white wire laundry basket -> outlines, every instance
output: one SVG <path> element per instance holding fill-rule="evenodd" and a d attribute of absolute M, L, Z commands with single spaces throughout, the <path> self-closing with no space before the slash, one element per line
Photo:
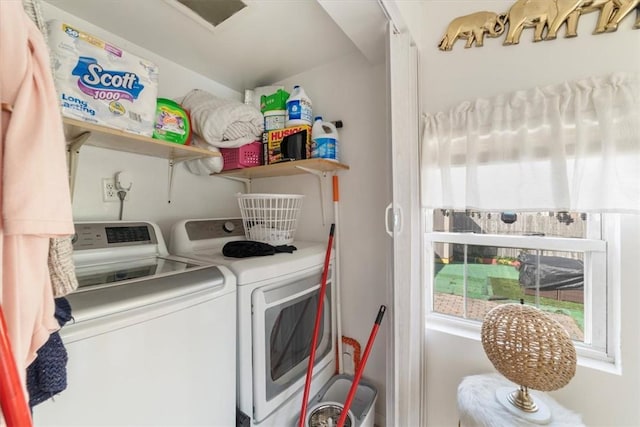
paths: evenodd
<path fill-rule="evenodd" d="M 255 194 L 237 194 L 246 237 L 249 240 L 267 243 L 275 246 L 293 243 L 304 195 L 288 194 Z"/>

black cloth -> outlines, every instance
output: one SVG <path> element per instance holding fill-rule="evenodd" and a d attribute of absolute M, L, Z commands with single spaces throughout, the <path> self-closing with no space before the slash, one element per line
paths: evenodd
<path fill-rule="evenodd" d="M 27 389 L 29 394 L 29 406 L 32 408 L 36 405 L 50 398 L 66 389 L 67 385 L 67 374 L 66 367 L 68 358 L 66 349 L 58 332 L 54 332 L 50 336 L 47 342 L 38 350 L 36 359 L 28 366 L 26 376 Z M 70 303 L 63 297 L 55 298 L 55 317 L 61 327 L 69 321 L 72 317 Z"/>
<path fill-rule="evenodd" d="M 294 246 L 288 245 L 273 246 L 269 244 L 261 242 L 246 240 L 242 241 L 234 241 L 226 243 L 223 248 L 222 252 L 224 256 L 238 258 L 275 255 L 275 253 L 284 252 L 291 253 L 298 249 Z"/>
<path fill-rule="evenodd" d="M 555 290 L 584 289 L 584 268 L 583 261 L 579 259 L 574 259 L 558 256 L 538 256 L 534 254 L 527 254 L 523 253 L 518 256 L 519 266 L 519 282 L 523 287 L 535 289 L 539 283 L 540 290 L 546 291 Z"/>

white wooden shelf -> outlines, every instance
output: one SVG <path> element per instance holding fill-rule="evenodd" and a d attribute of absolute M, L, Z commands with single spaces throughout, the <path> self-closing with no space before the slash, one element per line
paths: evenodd
<path fill-rule="evenodd" d="M 218 152 L 214 152 L 204 149 L 169 142 L 127 132 L 120 130 L 65 117 L 63 121 L 67 143 L 67 159 L 69 174 L 70 191 L 73 198 L 76 174 L 80 150 L 83 145 L 87 145 L 114 150 L 150 156 L 168 160 L 169 172 L 168 198 L 170 201 L 173 176 L 173 168 L 175 163 L 188 160 L 205 157 L 218 157 L 222 155 Z M 96 134 L 101 137 L 95 138 Z"/>
<path fill-rule="evenodd" d="M 220 157 L 221 153 L 194 147 L 164 141 L 78 120 L 65 117 L 63 121 L 68 145 L 67 149 L 71 191 L 73 195 L 79 151 L 82 146 L 86 145 L 161 158 L 169 160 L 169 190 L 173 176 L 173 165 L 178 162 L 203 157 Z M 327 174 L 349 169 L 348 165 L 325 159 L 307 159 L 226 171 L 213 175 L 244 182 L 248 191 L 252 179 L 295 175 L 309 173 L 321 178 Z M 92 138 L 96 135 L 103 136 L 98 138 Z M 324 185 L 321 179 L 319 184 Z"/>
<path fill-rule="evenodd" d="M 324 225 L 326 216 L 324 198 L 326 182 L 325 178 L 328 173 L 334 173 L 344 170 L 351 169 L 348 165 L 329 160 L 316 158 L 312 159 L 299 160 L 268 165 L 231 170 L 211 175 L 238 181 L 243 182 L 247 193 L 251 193 L 251 183 L 252 179 L 288 176 L 302 174 L 311 174 L 317 176 L 320 187 L 320 195 L 322 210 L 322 221 Z"/>
<path fill-rule="evenodd" d="M 235 178 L 241 180 L 248 180 L 258 178 L 263 178 L 294 175 L 308 173 L 318 173 L 337 172 L 343 170 L 349 170 L 349 166 L 344 164 L 329 160 L 323 159 L 307 159 L 305 160 L 300 160 L 246 168 L 226 171 L 212 175 L 230 178 Z"/>
<path fill-rule="evenodd" d="M 95 138 L 89 137 L 83 144 L 109 149 L 163 158 L 176 162 L 203 157 L 215 157 L 220 156 L 220 153 L 190 146 L 173 143 L 127 132 L 117 129 L 107 127 L 69 118 L 63 118 L 67 140 L 72 141 L 82 134 L 88 132 L 98 135 L 105 136 L 104 138 Z"/>

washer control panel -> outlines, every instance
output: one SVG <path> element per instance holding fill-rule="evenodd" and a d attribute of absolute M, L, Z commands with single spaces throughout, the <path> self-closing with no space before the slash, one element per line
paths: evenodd
<path fill-rule="evenodd" d="M 185 226 L 188 237 L 191 241 L 239 236 L 244 238 L 245 234 L 242 219 L 240 218 L 228 218 L 224 219 L 216 219 L 194 220 L 186 222 Z"/>
<path fill-rule="evenodd" d="M 147 223 L 142 222 L 138 223 L 101 223 L 75 224 L 76 233 L 72 239 L 74 250 L 101 249 L 113 247 L 117 247 L 139 245 L 155 245 L 157 240 L 154 227 Z"/>

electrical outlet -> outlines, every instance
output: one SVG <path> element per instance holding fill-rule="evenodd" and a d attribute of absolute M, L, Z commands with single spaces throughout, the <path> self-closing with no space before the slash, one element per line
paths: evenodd
<path fill-rule="evenodd" d="M 114 178 L 111 177 L 102 179 L 103 201 L 106 202 L 118 202 L 119 200 L 116 189 L 115 184 Z"/>
<path fill-rule="evenodd" d="M 115 179 L 112 177 L 102 179 L 103 198 L 103 202 L 119 202 L 120 200 L 118 196 L 118 190 L 115 183 Z M 130 191 L 128 191 L 125 197 L 125 201 L 130 201 Z"/>

